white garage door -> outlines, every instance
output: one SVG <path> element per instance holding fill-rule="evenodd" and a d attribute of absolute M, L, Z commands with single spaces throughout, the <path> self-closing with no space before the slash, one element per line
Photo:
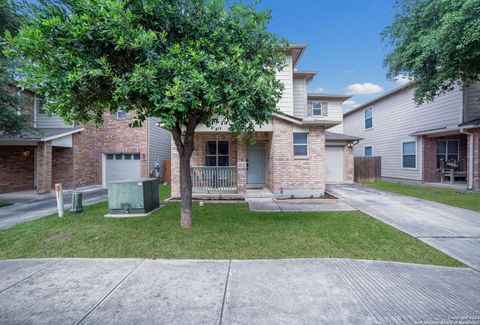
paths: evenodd
<path fill-rule="evenodd" d="M 344 182 L 344 150 L 343 146 L 327 146 L 326 149 L 326 183 Z"/>
<path fill-rule="evenodd" d="M 139 179 L 141 174 L 140 154 L 106 154 L 105 164 L 104 168 L 105 182 L 105 187 L 109 183 L 113 181 L 129 179 Z"/>

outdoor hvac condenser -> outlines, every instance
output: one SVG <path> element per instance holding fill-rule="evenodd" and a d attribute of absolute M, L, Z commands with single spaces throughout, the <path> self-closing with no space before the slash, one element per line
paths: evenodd
<path fill-rule="evenodd" d="M 109 214 L 145 214 L 159 207 L 159 183 L 157 178 L 150 178 L 149 179 L 129 180 L 115 181 L 108 184 L 108 198 Z"/>

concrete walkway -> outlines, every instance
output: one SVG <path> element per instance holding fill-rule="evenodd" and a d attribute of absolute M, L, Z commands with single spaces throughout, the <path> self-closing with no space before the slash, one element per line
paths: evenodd
<path fill-rule="evenodd" d="M 130 259 L 42 259 L 38 260 L 12 260 L 0 261 L 0 324 L 246 324 L 412 324 L 423 321 L 446 321 L 455 317 L 478 317 L 480 313 L 480 273 L 468 268 L 454 268 L 385 262 L 338 259 L 256 260 L 152 260 Z"/>
<path fill-rule="evenodd" d="M 277 200 L 273 198 L 248 198 L 247 200 L 250 210 L 256 212 L 277 212 L 286 211 L 290 212 L 313 211 L 319 212 L 322 211 L 351 211 L 355 209 L 346 204 L 342 200 L 332 199 L 293 199 Z"/>
<path fill-rule="evenodd" d="M 344 199 L 347 204 L 362 211 L 419 239 L 474 268 L 480 271 L 480 213 L 439 203 L 377 190 L 354 184 L 356 185 L 327 185 L 327 191 Z"/>
<path fill-rule="evenodd" d="M 21 195 L 4 194 L 0 195 L 0 200 L 2 201 L 14 203 L 13 205 L 1 208 L 0 209 L 0 229 L 7 228 L 19 223 L 37 219 L 56 212 L 56 199 L 53 191 L 51 194 L 37 195 Z M 84 206 L 96 203 L 107 199 L 107 189 L 102 187 L 90 187 L 86 188 L 81 188 L 76 190 L 83 193 L 83 202 Z M 71 191 L 67 191 L 64 195 L 65 209 L 69 209 L 71 205 Z"/>

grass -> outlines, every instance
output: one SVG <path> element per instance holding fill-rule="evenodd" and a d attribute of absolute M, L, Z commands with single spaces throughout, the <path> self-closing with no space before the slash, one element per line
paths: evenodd
<path fill-rule="evenodd" d="M 454 189 L 430 187 L 429 186 L 413 185 L 398 183 L 377 181 L 373 182 L 363 183 L 363 185 L 373 188 L 404 195 L 411 196 L 427 200 L 443 203 L 449 205 L 463 208 L 480 212 L 480 192 L 460 192 Z"/>
<path fill-rule="evenodd" d="M 194 226 L 192 230 L 182 230 L 179 225 L 179 203 L 167 203 L 165 207 L 150 216 L 142 218 L 106 218 L 102 216 L 107 212 L 107 203 L 100 203 L 86 208 L 84 212 L 76 215 L 68 213 L 61 219 L 53 215 L 0 231 L 0 258 L 91 257 L 123 257 L 201 259 L 253 259 L 276 258 L 316 258 L 325 257 L 384 260 L 453 266 L 464 266 L 457 261 L 414 238 L 360 212 L 312 212 L 252 213 L 246 204 L 237 203 L 227 204 L 207 204 L 203 207 L 193 204 Z M 74 231 L 73 237 L 46 243 L 47 239 L 59 233 Z M 163 199 L 169 194 L 169 188 L 162 188 L 160 192 Z"/>
<path fill-rule="evenodd" d="M 0 208 L 8 206 L 12 205 L 11 204 L 11 203 L 0 201 Z"/>

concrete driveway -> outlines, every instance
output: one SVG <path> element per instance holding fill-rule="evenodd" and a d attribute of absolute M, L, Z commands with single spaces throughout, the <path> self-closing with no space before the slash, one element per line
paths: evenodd
<path fill-rule="evenodd" d="M 17 196 L 9 194 L 4 195 L 0 195 L 0 200 L 14 203 L 13 205 L 1 208 L 0 209 L 0 229 L 7 228 L 19 223 L 39 218 L 57 212 L 55 194 L 52 192 L 51 194 L 41 195 L 19 195 Z M 77 191 L 83 192 L 83 203 L 85 206 L 99 202 L 107 199 L 107 189 L 100 187 L 87 187 L 89 188 L 77 189 Z M 71 191 L 66 191 L 64 195 L 65 209 L 69 209 L 71 205 Z"/>
<path fill-rule="evenodd" d="M 469 268 L 455 268 L 386 262 L 337 259 L 257 260 L 153 260 L 131 259 L 42 259 L 38 260 L 12 260 L 0 261 L 0 324 L 273 324 L 407 324 L 447 321 L 461 317 L 478 317 L 480 313 L 480 273 Z"/>
<path fill-rule="evenodd" d="M 347 204 L 364 212 L 427 243 L 477 270 L 480 270 L 480 213 L 439 203 L 377 190 L 355 184 L 353 185 L 327 185 L 327 191 L 344 199 Z"/>

